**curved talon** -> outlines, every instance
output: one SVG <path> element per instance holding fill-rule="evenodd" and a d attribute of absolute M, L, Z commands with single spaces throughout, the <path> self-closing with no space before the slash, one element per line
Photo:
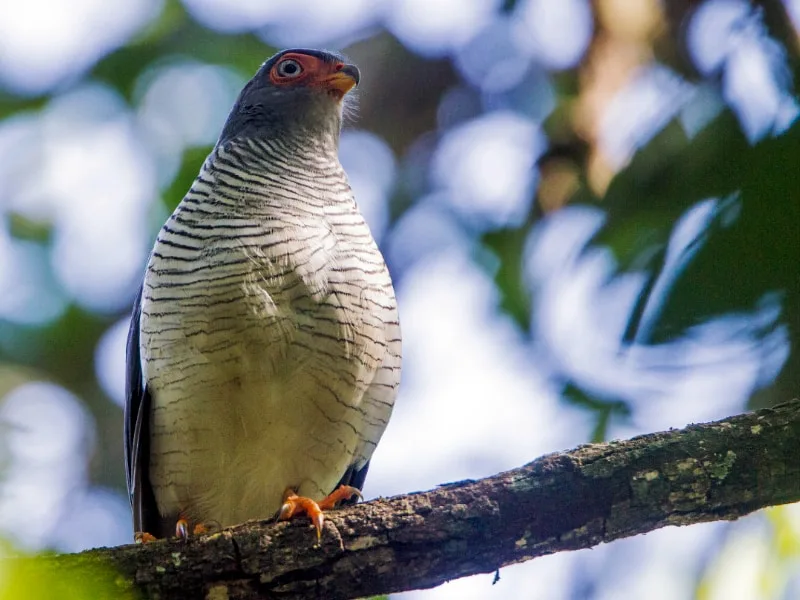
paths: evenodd
<path fill-rule="evenodd" d="M 189 536 L 189 527 L 188 522 L 185 518 L 180 518 L 176 523 L 175 533 L 176 537 L 182 539 L 187 540 Z"/>
<path fill-rule="evenodd" d="M 176 527 L 175 534 L 177 538 L 188 540 L 189 537 L 201 535 L 213 531 L 215 527 L 200 523 L 196 524 L 193 528 L 190 528 L 188 519 L 181 517 L 176 523 Z"/>
<path fill-rule="evenodd" d="M 294 490 L 290 488 L 284 492 L 284 502 L 277 517 L 278 521 L 288 520 L 297 515 L 305 514 L 311 519 L 316 531 L 318 540 L 320 542 L 325 519 L 323 511 L 333 509 L 339 502 L 350 499 L 355 496 L 363 498 L 360 490 L 351 486 L 342 485 L 333 492 L 318 502 L 306 497 L 298 496 Z"/>
<path fill-rule="evenodd" d="M 134 542 L 138 544 L 145 543 L 149 543 L 154 541 L 158 538 L 147 532 L 134 532 Z"/>
<path fill-rule="evenodd" d="M 314 526 L 316 531 L 318 545 L 321 540 L 322 530 L 324 525 L 325 519 L 324 514 L 321 509 L 319 512 L 312 515 L 309 515 Z"/>

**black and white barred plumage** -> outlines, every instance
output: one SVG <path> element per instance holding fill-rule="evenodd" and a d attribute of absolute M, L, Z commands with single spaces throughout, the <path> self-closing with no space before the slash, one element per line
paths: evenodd
<path fill-rule="evenodd" d="M 394 292 L 386 265 L 356 205 L 338 156 L 338 138 L 341 125 L 341 98 L 313 84 L 278 87 L 267 77 L 277 61 L 289 53 L 304 54 L 342 69 L 340 56 L 313 51 L 293 50 L 280 53 L 265 63 L 241 94 L 218 143 L 191 188 L 159 233 L 133 315 L 128 347 L 128 395 L 126 409 L 126 459 L 135 530 L 169 536 L 179 515 L 201 523 L 213 521 L 223 526 L 272 515 L 280 506 L 283 492 L 289 486 L 304 496 L 321 499 L 343 481 L 361 488 L 371 455 L 389 419 L 400 378 L 400 332 Z"/>

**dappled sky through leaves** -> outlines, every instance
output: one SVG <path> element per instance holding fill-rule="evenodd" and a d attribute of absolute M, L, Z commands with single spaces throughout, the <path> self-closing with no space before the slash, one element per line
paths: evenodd
<path fill-rule="evenodd" d="M 598 415 L 612 405 L 627 407 L 612 414 L 602 435 L 622 437 L 740 412 L 753 393 L 774 381 L 789 356 L 790 332 L 782 322 L 784 295 L 773 289 L 744 309 L 715 314 L 655 341 L 672 296 L 699 253 L 709 248 L 710 231 L 736 229 L 743 201 L 737 195 L 680 198 L 653 224 L 635 221 L 634 232 L 615 237 L 613 205 L 586 201 L 546 215 L 536 215 L 543 177 L 539 165 L 559 143 L 564 123 L 573 120 L 589 155 L 585 174 L 565 177 L 595 201 L 671 123 L 676 123 L 688 146 L 728 109 L 751 144 L 788 130 L 798 113 L 787 52 L 765 27 L 762 13 L 743 0 L 707 0 L 688 18 L 681 45 L 690 65 L 683 71 L 649 50 L 661 9 L 656 2 L 598 2 L 595 11 L 587 0 L 440 0 L 212 0 L 103 2 L 99 0 L 28 0 L 0 4 L 0 99 L 23 106 L 0 119 L 0 210 L 9 226 L 0 228 L 0 463 L 0 534 L 25 548 L 70 550 L 128 542 L 131 535 L 120 450 L 127 315 L 156 232 L 190 182 L 248 76 L 235 54 L 203 59 L 202 42 L 151 57 L 123 90 L 113 77 L 91 75 L 97 61 L 121 47 L 141 53 L 181 17 L 220 33 L 254 34 L 264 55 L 247 58 L 253 66 L 271 54 L 270 46 L 323 46 L 365 57 L 364 83 L 403 72 L 411 105 L 438 81 L 414 78 L 393 60 L 414 61 L 419 68 L 447 61 L 452 74 L 427 126 L 409 145 L 399 143 L 405 123 L 363 91 L 364 121 L 385 123 L 384 134 L 367 129 L 356 115 L 341 138 L 341 156 L 359 203 L 395 275 L 404 330 L 405 372 L 395 415 L 372 461 L 366 497 L 407 492 L 516 467 L 541 454 L 587 442 L 598 429 Z M 490 576 L 453 582 L 434 590 L 399 595 L 405 598 L 688 598 L 726 526 L 711 525 L 659 532 L 594 550 L 548 557 L 505 570 L 494 588 Z M 68 355 L 90 342 L 91 369 L 48 373 L 52 348 L 30 331 L 61 331 L 64 323 L 94 338 L 57 348 Z M 486 241 L 494 233 L 518 232 L 520 294 L 531 302 L 506 311 L 511 284 L 500 284 L 508 257 Z M 625 339 L 639 300 L 654 280 L 637 338 Z M 593 40 L 598 9 L 605 20 L 603 38 Z M 649 259 L 661 253 L 664 267 L 652 278 Z M 792 18 L 800 14 L 798 3 L 785 3 Z M 389 34 L 406 54 L 390 49 Z M 646 210 L 647 197 L 631 201 Z"/>

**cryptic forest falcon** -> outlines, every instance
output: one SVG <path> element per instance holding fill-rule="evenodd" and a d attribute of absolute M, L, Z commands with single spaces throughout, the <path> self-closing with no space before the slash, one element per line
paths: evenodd
<path fill-rule="evenodd" d="M 225 527 L 251 519 L 308 514 L 320 535 L 324 520 L 322 511 L 360 494 L 372 454 L 390 418 L 400 378 L 401 340 L 395 296 L 387 266 L 359 210 L 337 154 L 345 95 L 359 83 L 359 70 L 334 53 L 296 49 L 281 52 L 266 61 L 241 92 L 214 147 L 190 189 L 158 234 L 133 312 L 127 347 L 127 392 L 124 433 L 127 482 L 138 539 L 186 534 L 210 525 Z"/>

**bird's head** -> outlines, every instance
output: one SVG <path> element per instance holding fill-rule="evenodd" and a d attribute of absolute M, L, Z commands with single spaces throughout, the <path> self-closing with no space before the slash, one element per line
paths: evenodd
<path fill-rule="evenodd" d="M 296 132 L 314 135 L 331 135 L 336 140 L 341 126 L 343 107 L 346 94 L 359 83 L 360 75 L 356 65 L 348 64 L 342 56 L 329 52 L 305 49 L 290 49 L 278 53 L 266 61 L 241 92 L 227 120 L 220 138 L 220 143 L 239 137 L 269 137 Z"/>

